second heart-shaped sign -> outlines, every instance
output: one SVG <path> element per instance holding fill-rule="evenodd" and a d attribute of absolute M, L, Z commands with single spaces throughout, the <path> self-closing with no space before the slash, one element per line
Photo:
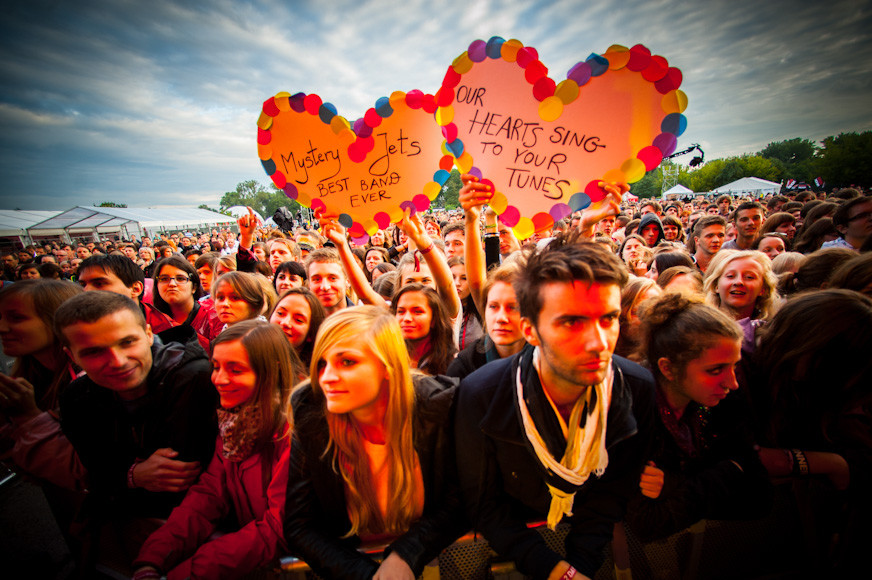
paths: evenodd
<path fill-rule="evenodd" d="M 602 55 L 593 54 L 573 67 L 559 84 L 550 78 L 535 49 L 519 42 L 496 37 L 473 42 L 450 66 L 435 99 L 439 106 L 435 118 L 452 120 L 457 128 L 457 139 L 449 145 L 454 153 L 470 152 L 474 165 L 470 172 L 493 183 L 496 193 L 490 204 L 521 240 L 552 227 L 555 221 L 604 198 L 605 192 L 597 185 L 601 181 L 634 183 L 660 164 L 664 156 L 672 154 L 687 124 L 683 114 L 688 100 L 679 87 L 683 78 L 680 71 L 639 44 L 633 47 L 612 46 Z"/>

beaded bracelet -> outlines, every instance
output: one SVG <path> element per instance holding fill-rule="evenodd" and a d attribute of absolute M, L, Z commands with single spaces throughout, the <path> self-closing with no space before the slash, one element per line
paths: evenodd
<path fill-rule="evenodd" d="M 128 488 L 133 489 L 137 487 L 134 476 L 134 468 L 141 462 L 136 459 L 129 469 L 127 475 L 127 484 Z"/>

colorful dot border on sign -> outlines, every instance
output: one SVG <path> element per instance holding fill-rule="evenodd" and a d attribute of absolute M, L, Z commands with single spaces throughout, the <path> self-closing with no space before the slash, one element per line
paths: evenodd
<path fill-rule="evenodd" d="M 630 48 L 612 44 L 603 55 L 594 54 L 570 68 L 564 81 L 557 83 L 548 76 L 548 70 L 539 59 L 537 50 L 514 39 L 508 40 L 495 36 L 486 41 L 479 39 L 472 42 L 466 52 L 457 57 L 448 68 L 436 98 L 441 107 L 450 108 L 454 98 L 454 89 L 459 83 L 463 75 L 485 59 L 503 59 L 524 69 L 525 79 L 531 86 L 533 96 L 540 102 L 539 115 L 545 121 L 557 121 L 565 107 L 577 99 L 583 86 L 593 78 L 611 70 L 627 69 L 640 74 L 663 96 L 661 103 L 665 115 L 661 123 L 661 133 L 655 137 L 651 145 L 643 148 L 632 158 L 625 160 L 619 167 L 588 183 L 583 189 L 570 196 L 566 203 L 560 202 L 530 218 L 522 217 L 517 207 L 505 204 L 496 210 L 504 224 L 515 229 L 515 234 L 522 238 L 551 228 L 556 221 L 567 215 L 603 200 L 607 193 L 598 185 L 602 181 L 635 183 L 676 150 L 678 137 L 686 130 L 687 120 L 683 113 L 687 107 L 687 96 L 680 88 L 683 78 L 681 71 L 669 65 L 665 57 L 653 54 L 641 43 Z M 466 159 L 456 165 L 460 171 L 481 176 L 481 170 Z M 466 156 L 461 145 L 443 146 L 444 153 L 454 153 L 460 162 L 460 156 Z"/>
<path fill-rule="evenodd" d="M 422 191 L 389 212 L 380 212 L 364 223 L 354 222 L 349 214 L 340 214 L 339 220 L 356 240 L 367 241 L 370 235 L 394 222 L 400 222 L 407 207 L 413 213 L 426 211 L 450 176 L 451 169 L 456 166 L 461 171 L 472 169 L 472 158 L 457 135 L 457 128 L 453 122 L 453 91 L 442 91 L 433 96 L 417 89 L 407 92 L 397 91 L 388 96 L 377 99 L 374 106 L 366 111 L 364 116 L 351 123 L 341 116 L 333 104 L 324 102 L 315 94 L 280 92 L 264 101 L 257 123 L 258 156 L 264 169 L 277 188 L 281 189 L 287 197 L 315 210 L 324 208 L 323 200 L 311 198 L 290 182 L 278 168 L 270 145 L 272 138 L 271 130 L 275 117 L 285 112 L 306 113 L 316 116 L 342 140 L 351 161 L 362 162 L 374 146 L 372 131 L 381 124 L 382 120 L 392 115 L 397 107 L 407 107 L 411 109 L 422 109 L 433 116 L 443 133 L 442 149 L 444 154 L 434 172 L 433 180 L 423 185 Z"/>

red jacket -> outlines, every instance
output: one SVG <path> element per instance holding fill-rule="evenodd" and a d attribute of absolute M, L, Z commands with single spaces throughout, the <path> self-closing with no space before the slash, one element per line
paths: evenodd
<path fill-rule="evenodd" d="M 289 442 L 288 436 L 274 437 L 272 451 L 263 450 L 240 462 L 232 462 L 221 456 L 222 440 L 219 435 L 215 454 L 208 468 L 186 495 L 181 505 L 174 509 L 167 522 L 147 539 L 134 563 L 134 568 L 150 565 L 167 575 L 169 580 L 176 578 L 236 578 L 270 562 L 286 551 L 282 529 L 288 476 Z M 218 524 L 232 513 L 242 527 L 237 531 L 210 539 Z M 271 469 L 267 473 L 263 462 L 271 457 Z M 263 477 L 272 474 L 265 485 Z"/>

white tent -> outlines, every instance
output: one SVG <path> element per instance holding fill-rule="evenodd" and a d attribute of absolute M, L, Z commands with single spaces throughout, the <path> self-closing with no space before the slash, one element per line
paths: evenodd
<path fill-rule="evenodd" d="M 767 195 L 774 195 L 779 193 L 781 189 L 782 184 L 754 177 L 745 177 L 714 189 L 712 193 L 723 194 L 727 194 L 733 196 L 740 196 L 763 197 Z"/>
<path fill-rule="evenodd" d="M 59 211 L 12 210 L 0 210 L 0 237 L 5 238 L 17 238 L 22 246 L 30 244 L 31 240 L 27 234 L 27 229 L 35 224 L 46 220 L 60 213 Z"/>
<path fill-rule="evenodd" d="M 681 196 L 694 193 L 692 192 L 694 191 L 680 184 L 676 184 L 676 185 L 662 193 L 662 197 L 664 199 L 668 196 L 673 195 L 677 196 Z"/>

